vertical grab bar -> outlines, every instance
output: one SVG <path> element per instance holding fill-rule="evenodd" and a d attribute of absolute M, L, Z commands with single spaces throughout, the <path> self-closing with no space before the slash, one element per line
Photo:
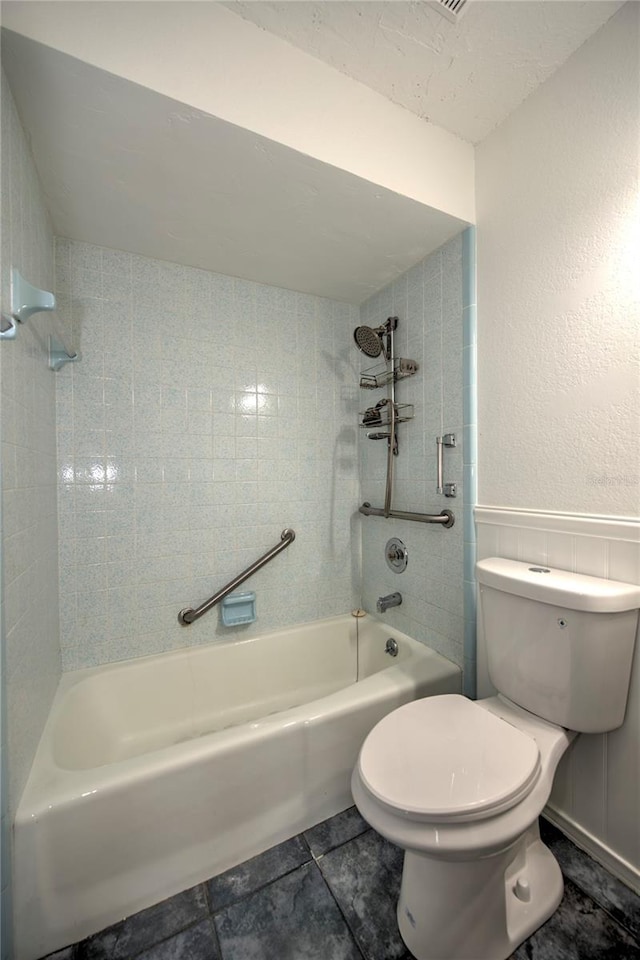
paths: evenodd
<path fill-rule="evenodd" d="M 436 437 L 437 451 L 437 475 L 436 482 L 438 495 L 444 492 L 443 473 L 443 447 L 456 447 L 455 435 L 450 433 Z"/>

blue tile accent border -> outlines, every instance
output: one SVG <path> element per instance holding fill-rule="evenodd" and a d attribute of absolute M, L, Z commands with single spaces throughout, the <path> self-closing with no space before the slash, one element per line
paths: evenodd
<path fill-rule="evenodd" d="M 471 698 L 476 697 L 476 584 L 475 580 L 476 536 L 474 517 L 474 508 L 477 501 L 477 320 L 476 253 L 476 228 L 471 226 L 462 233 L 463 327 L 463 469 L 464 589 L 464 693 Z"/>
<path fill-rule="evenodd" d="M 463 285 L 463 307 L 475 306 L 477 302 L 476 261 L 476 227 L 470 226 L 462 234 Z M 475 343 L 475 320 L 473 326 L 473 340 Z"/>
<path fill-rule="evenodd" d="M 476 332 L 475 313 L 474 309 L 475 303 L 468 306 L 463 306 L 463 347 L 466 348 L 475 344 L 477 331 Z"/>
<path fill-rule="evenodd" d="M 13 893 L 11 873 L 12 845 L 11 819 L 9 809 L 8 744 L 6 662 L 6 641 L 3 598 L 0 596 L 0 960 L 9 960 L 13 955 Z M 2 550 L 0 544 L 0 582 L 4 582 L 2 576 Z M 0 540 L 2 533 L 2 510 L 0 504 Z"/>

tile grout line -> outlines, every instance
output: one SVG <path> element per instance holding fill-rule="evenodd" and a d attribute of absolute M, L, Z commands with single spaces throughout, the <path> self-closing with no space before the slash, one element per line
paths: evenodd
<path fill-rule="evenodd" d="M 316 866 L 323 882 L 329 892 L 332 899 L 336 905 L 354 944 L 358 953 L 363 960 L 368 960 L 361 947 L 348 919 L 341 906 L 321 868 L 316 861 Z M 349 841 L 346 842 L 337 846 L 345 846 Z M 324 853 L 320 858 L 324 857 Z M 337 847 L 332 849 L 339 849 Z"/>
<path fill-rule="evenodd" d="M 626 912 L 622 917 L 616 916 L 611 912 L 612 908 L 610 904 L 603 903 L 597 894 L 585 889 L 579 881 L 563 873 L 563 880 L 570 883 L 586 898 L 595 904 L 595 906 L 605 914 L 613 924 L 627 933 L 633 941 L 640 949 L 640 937 L 635 931 L 630 929 L 627 925 L 626 918 Z"/>
<path fill-rule="evenodd" d="M 221 960 L 225 960 L 216 925 L 216 916 L 229 907 L 233 906 L 266 889 L 274 883 L 311 864 L 315 864 L 326 887 L 348 931 L 350 939 L 354 944 L 358 957 L 369 960 L 368 956 L 360 945 L 355 932 L 339 901 L 322 869 L 322 861 L 326 855 L 350 845 L 372 831 L 369 826 L 362 831 L 329 847 L 316 855 L 304 831 L 296 835 L 302 848 L 301 854 L 309 857 L 285 872 L 216 910 L 213 904 L 208 884 L 215 876 L 188 890 L 204 889 L 204 901 L 205 911 L 201 917 L 172 932 L 158 941 L 148 944 L 136 952 L 123 956 L 121 960 L 135 960 L 150 950 L 154 950 L 175 937 L 208 920 L 213 929 L 213 946 Z M 631 943 L 640 949 L 640 939 L 637 932 L 629 928 L 627 917 L 633 917 L 635 904 L 631 903 L 629 909 L 625 910 L 623 905 L 618 907 L 611 900 L 608 904 L 601 901 L 600 888 L 592 892 L 584 888 L 583 883 L 570 876 L 563 869 L 563 877 L 566 883 L 571 884 L 579 894 L 601 911 L 614 929 L 630 939 Z M 78 960 L 80 942 L 71 946 L 70 958 Z M 109 957 L 113 956 L 118 947 L 119 933 Z M 606 868 L 593 861 L 607 875 Z M 622 916 L 616 916 L 613 912 L 617 908 Z M 590 860 L 594 860 L 586 852 L 581 851 Z M 571 845 L 575 846 L 570 839 L 566 838 Z M 407 960 L 407 956 L 403 955 L 403 960 Z M 620 881 L 627 890 L 627 885 Z M 557 830 L 562 837 L 566 836 Z"/>
<path fill-rule="evenodd" d="M 613 926 L 621 930 L 628 935 L 635 945 L 640 949 L 640 937 L 626 926 L 625 920 L 615 916 L 610 912 L 610 908 L 605 905 L 592 893 L 584 889 L 579 882 L 563 873 L 563 878 L 564 882 L 573 885 L 580 894 L 589 901 L 600 911 L 604 913 Z"/>
<path fill-rule="evenodd" d="M 313 855 L 309 849 L 309 858 L 305 860 L 281 874 L 263 883 L 251 890 L 239 896 L 231 902 L 214 910 L 213 904 L 210 905 L 211 918 L 215 920 L 216 915 L 229 907 L 234 906 L 270 886 L 274 883 L 307 865 L 314 862 Z M 210 881 L 224 874 L 218 874 L 204 881 L 205 888 Z M 210 898 L 208 888 L 207 891 L 207 902 L 210 903 Z"/>
<path fill-rule="evenodd" d="M 214 912 L 211 907 L 211 919 L 215 928 L 215 921 L 216 913 L 220 913 L 229 907 L 233 906 L 266 889 L 282 879 L 305 867 L 315 866 L 323 883 L 328 890 L 332 900 L 336 905 L 358 954 L 363 960 L 367 960 L 360 947 L 351 927 L 322 872 L 318 866 L 318 862 L 306 838 L 303 838 L 310 854 L 310 859 L 306 860 L 298 865 L 266 883 L 256 888 L 242 897 Z M 216 929 L 216 940 L 221 960 L 226 960 L 218 939 Z M 344 845 L 350 841 L 346 841 L 342 844 L 338 844 L 334 849 Z M 318 859 L 322 859 L 325 854 L 320 854 Z M 128 960 L 134 960 L 133 956 Z"/>
<path fill-rule="evenodd" d="M 217 936 L 215 932 L 215 926 L 213 922 L 213 917 L 210 915 L 199 919 L 175 931 L 166 937 L 146 946 L 141 950 L 135 953 L 129 954 L 121 960 L 135 960 L 150 950 L 153 950 L 158 947 L 177 936 L 207 921 L 211 923 L 214 929 L 214 938 L 218 947 Z M 220 957 L 222 956 L 219 949 L 218 950 Z"/>
<path fill-rule="evenodd" d="M 573 884 L 581 893 L 595 904 L 600 909 L 618 926 L 625 930 L 640 947 L 640 935 L 627 925 L 627 911 L 620 907 L 621 917 L 616 917 L 612 911 L 616 907 L 610 901 L 606 902 L 602 897 L 600 890 L 588 890 L 581 881 L 565 872 L 560 864 L 563 879 Z M 606 867 L 570 839 L 551 821 L 543 817 L 546 823 L 550 825 L 590 863 L 594 864 L 597 872 L 601 871 L 606 875 L 611 877 L 625 889 L 629 891 L 638 902 L 638 911 L 640 915 L 640 896 L 622 880 L 609 872 Z M 547 842 L 547 845 L 558 862 L 558 858 L 554 852 L 551 844 Z"/>
<path fill-rule="evenodd" d="M 215 922 L 215 918 L 208 886 L 208 881 L 204 881 L 202 885 L 204 887 L 205 897 L 205 901 L 208 909 L 209 917 L 213 931 L 214 942 L 217 950 L 218 957 L 222 960 L 223 956 L 221 945 L 219 939 L 217 928 Z"/>
<path fill-rule="evenodd" d="M 324 850 L 316 856 L 309 844 L 309 847 L 313 858 L 317 863 L 328 854 L 353 841 L 361 837 L 372 829 L 374 829 L 367 825 L 363 830 L 347 839 L 333 845 Z"/>

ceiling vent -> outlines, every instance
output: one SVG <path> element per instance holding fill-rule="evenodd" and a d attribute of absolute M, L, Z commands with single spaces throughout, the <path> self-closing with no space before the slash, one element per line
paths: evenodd
<path fill-rule="evenodd" d="M 429 5 L 440 12 L 446 19 L 453 23 L 459 22 L 469 4 L 469 0 L 429 0 Z"/>

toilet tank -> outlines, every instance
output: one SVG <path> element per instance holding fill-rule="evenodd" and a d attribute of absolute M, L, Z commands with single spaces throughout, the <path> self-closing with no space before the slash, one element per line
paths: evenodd
<path fill-rule="evenodd" d="M 629 686 L 640 603 L 640 586 L 578 574 L 529 563 L 498 558 L 491 558 L 477 562 L 476 568 L 490 679 L 497 690 L 510 700 L 543 719 L 578 732 L 597 733 L 615 729 L 623 723 Z"/>

